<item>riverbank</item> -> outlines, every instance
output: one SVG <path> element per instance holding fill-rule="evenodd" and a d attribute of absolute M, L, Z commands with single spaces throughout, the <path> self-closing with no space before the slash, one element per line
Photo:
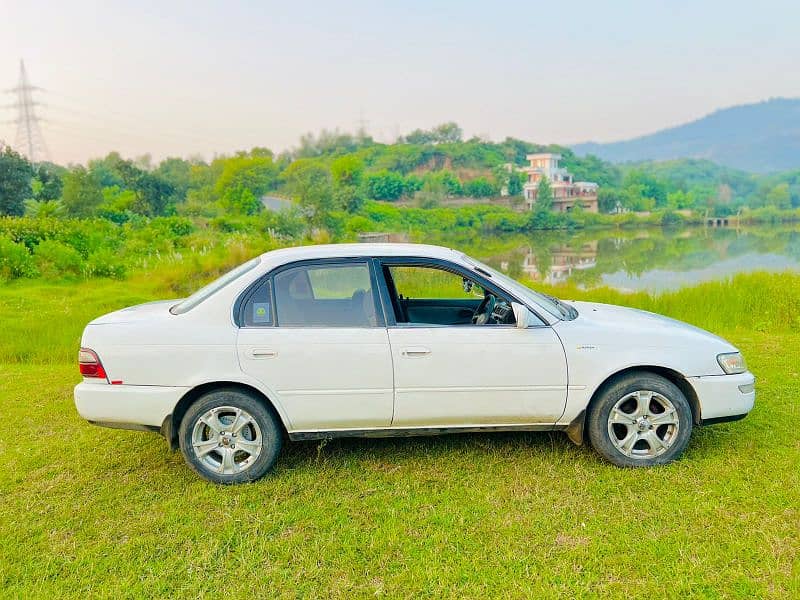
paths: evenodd
<path fill-rule="evenodd" d="M 366 232 L 387 232 L 400 233 L 415 241 L 461 239 L 481 235 L 518 234 L 528 235 L 548 231 L 572 231 L 633 230 L 637 228 L 699 226 L 706 222 L 705 217 L 694 213 L 688 216 L 668 211 L 640 215 L 633 213 L 610 215 L 581 212 L 561 213 L 520 213 L 503 206 L 477 205 L 454 208 L 399 207 L 385 202 L 367 202 L 356 216 L 341 212 L 332 212 L 324 226 L 310 227 L 301 213 L 292 209 L 249 216 L 205 218 L 171 217 L 138 217 L 119 222 L 99 218 L 85 219 L 0 217 L 0 282 L 16 279 L 47 279 L 124 278 L 130 273 L 160 265 L 189 260 L 199 265 L 209 261 L 207 255 L 222 261 L 226 253 L 243 259 L 273 248 L 297 244 L 355 241 Z M 757 209 L 743 212 L 737 217 L 740 225 L 800 223 L 800 210 Z"/>

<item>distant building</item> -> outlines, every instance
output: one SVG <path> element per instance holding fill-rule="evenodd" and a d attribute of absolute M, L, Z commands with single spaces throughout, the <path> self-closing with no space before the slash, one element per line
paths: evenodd
<path fill-rule="evenodd" d="M 584 210 L 595 213 L 599 212 L 598 201 L 598 184 L 591 182 L 574 182 L 573 177 L 565 168 L 559 167 L 559 162 L 562 158 L 560 154 L 552 153 L 527 154 L 526 159 L 530 162 L 530 166 L 523 169 L 529 178 L 522 189 L 530 210 L 535 206 L 538 187 L 542 177 L 547 179 L 553 192 L 552 209 L 556 212 L 568 212 L 576 205 L 580 205 Z"/>

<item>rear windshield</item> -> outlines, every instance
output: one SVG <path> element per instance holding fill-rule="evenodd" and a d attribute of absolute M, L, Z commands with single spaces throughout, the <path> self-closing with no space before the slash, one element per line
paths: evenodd
<path fill-rule="evenodd" d="M 214 294 L 218 291 L 243 275 L 257 266 L 261 259 L 257 257 L 235 268 L 203 287 L 187 298 L 178 304 L 170 308 L 171 314 L 182 314 L 190 310 Z"/>

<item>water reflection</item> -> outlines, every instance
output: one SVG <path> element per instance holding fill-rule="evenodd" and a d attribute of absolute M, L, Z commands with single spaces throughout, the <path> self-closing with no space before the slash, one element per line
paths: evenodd
<path fill-rule="evenodd" d="M 646 290 L 657 291 L 677 288 L 697 282 L 723 278 L 737 273 L 761 270 L 776 271 L 791 270 L 800 271 L 800 232 L 796 229 L 763 227 L 737 230 L 697 228 L 674 231 L 658 229 L 650 230 L 572 233 L 568 232 L 538 234 L 530 238 L 511 237 L 476 240 L 472 253 L 482 257 L 488 263 L 512 276 L 554 285 L 571 282 L 583 287 L 606 285 L 625 290 Z M 509 249 L 490 254 L 486 246 L 499 244 Z"/>

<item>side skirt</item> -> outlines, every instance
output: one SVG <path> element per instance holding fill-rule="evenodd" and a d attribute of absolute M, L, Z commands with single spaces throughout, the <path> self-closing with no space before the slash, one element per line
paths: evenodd
<path fill-rule="evenodd" d="M 290 440 L 295 441 L 329 439 L 352 437 L 367 438 L 426 436 L 443 435 L 461 433 L 544 431 L 564 430 L 563 426 L 548 424 L 526 424 L 522 425 L 499 425 L 477 426 L 392 428 L 354 429 L 301 431 L 289 432 Z"/>

